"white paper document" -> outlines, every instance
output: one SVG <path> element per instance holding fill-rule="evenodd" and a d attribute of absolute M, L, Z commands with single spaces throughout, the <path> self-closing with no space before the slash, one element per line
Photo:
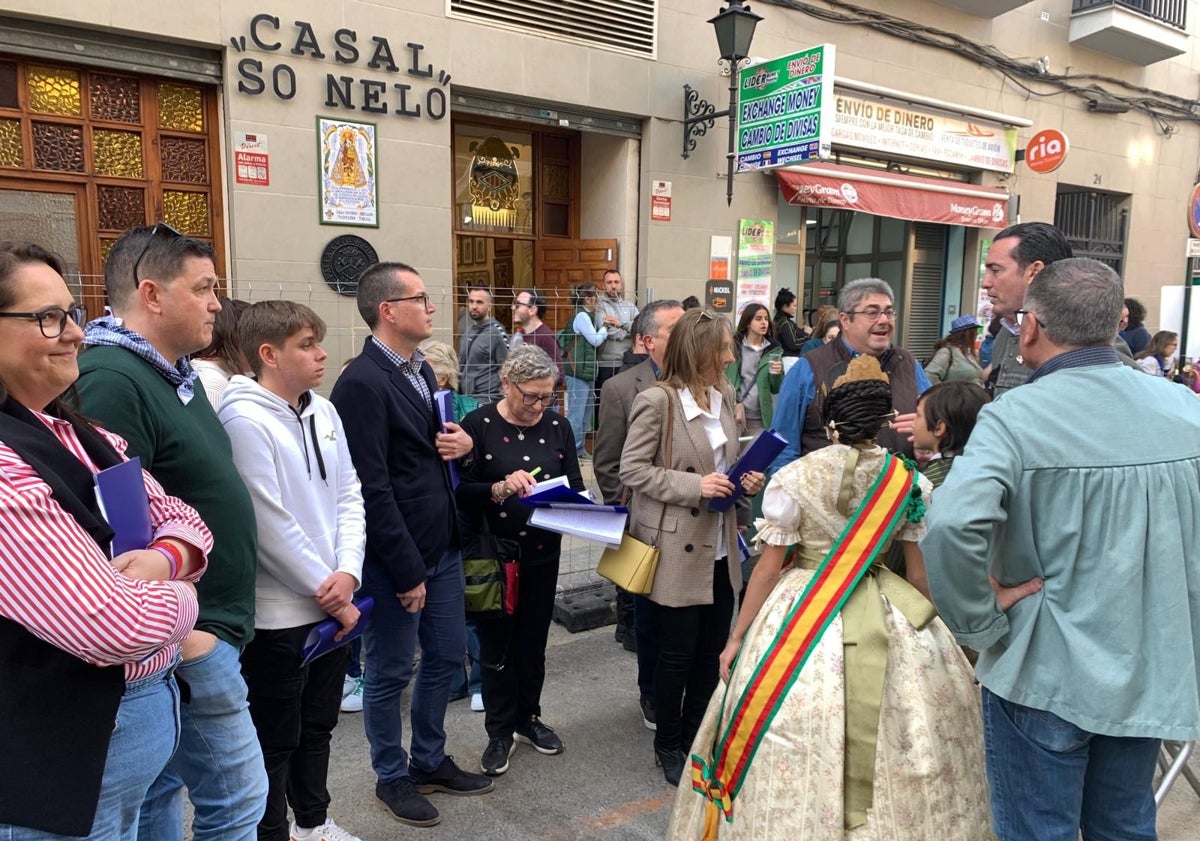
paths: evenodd
<path fill-rule="evenodd" d="M 628 515 L 625 511 L 602 510 L 597 505 L 592 507 L 550 508 L 536 508 L 531 514 L 529 523 L 534 526 L 559 533 L 597 541 L 614 546 L 619 546 L 623 535 Z"/>

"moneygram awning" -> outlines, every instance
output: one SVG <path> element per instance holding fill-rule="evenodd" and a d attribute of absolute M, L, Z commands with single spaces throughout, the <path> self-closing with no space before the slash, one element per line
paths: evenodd
<path fill-rule="evenodd" d="M 785 199 L 789 204 L 814 206 L 859 211 L 908 220 L 998 229 L 1007 227 L 1009 195 L 1003 190 L 930 178 L 911 176 L 828 163 L 821 163 L 777 169 L 775 173 Z"/>

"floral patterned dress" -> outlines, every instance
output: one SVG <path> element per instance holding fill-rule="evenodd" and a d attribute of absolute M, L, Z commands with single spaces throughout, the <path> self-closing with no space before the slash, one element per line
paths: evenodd
<path fill-rule="evenodd" d="M 734 803 L 733 822 L 719 821 L 719 839 L 834 841 L 987 841 L 994 838 L 990 830 L 979 694 L 966 659 L 947 627 L 936 617 L 919 629 L 880 591 L 887 653 L 874 762 L 873 793 L 865 824 L 847 830 L 845 815 L 846 690 L 843 621 L 840 615 L 829 626 L 791 688 L 761 742 Z M 849 447 L 836 444 L 814 452 L 780 470 L 765 492 L 759 540 L 775 545 L 800 545 L 806 560 L 784 572 L 748 630 L 733 675 L 721 722 L 723 686 L 714 694 L 692 751 L 708 752 L 719 724 L 722 733 L 749 677 L 813 575 L 813 569 L 838 538 L 848 520 L 835 507 Z M 697 841 L 703 837 L 706 798 L 692 790 L 688 768 L 677 792 L 668 837 L 677 841 Z M 862 449 L 853 476 L 849 511 L 855 512 L 883 466 L 885 451 L 875 447 Z M 893 535 L 896 540 L 917 541 L 924 536 L 924 525 L 904 522 Z M 927 505 L 931 486 L 923 477 L 919 481 Z"/>

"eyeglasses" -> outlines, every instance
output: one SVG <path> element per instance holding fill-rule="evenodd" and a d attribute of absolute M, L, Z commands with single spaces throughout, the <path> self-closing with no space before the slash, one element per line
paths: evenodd
<path fill-rule="evenodd" d="M 392 303 L 408 301 L 415 301 L 419 303 L 426 312 L 430 310 L 431 301 L 428 294 L 423 293 L 418 295 L 401 297 L 385 300 L 384 303 Z"/>
<path fill-rule="evenodd" d="M 1015 313 L 1016 322 L 1018 326 L 1022 325 L 1025 315 L 1033 315 L 1035 319 L 1037 318 L 1036 313 L 1026 309 L 1017 309 Z"/>
<path fill-rule="evenodd" d="M 517 301 L 513 301 L 512 308 L 526 307 L 528 308 L 534 306 L 532 302 Z"/>
<path fill-rule="evenodd" d="M 513 387 L 521 394 L 523 404 L 527 407 L 531 407 L 540 402 L 544 407 L 549 405 L 554 399 L 554 394 L 544 395 L 528 393 L 523 390 L 519 385 L 512 383 Z"/>
<path fill-rule="evenodd" d="M 897 314 L 895 308 L 880 309 L 876 307 L 869 307 L 865 309 L 856 311 L 848 311 L 847 315 L 862 315 L 867 320 L 873 322 L 879 321 L 882 317 L 892 321 L 896 319 Z"/>
<path fill-rule="evenodd" d="M 166 236 L 170 239 L 180 238 L 184 236 L 181 232 L 164 222 L 159 222 L 152 227 L 144 245 L 138 257 L 135 261 L 133 268 L 133 277 L 136 284 L 140 283 L 141 278 L 139 278 L 138 273 L 140 266 L 156 236 L 161 234 Z"/>
<path fill-rule="evenodd" d="M 59 338 L 65 330 L 68 318 L 72 320 L 76 325 L 81 326 L 86 322 L 87 314 L 85 307 L 76 305 L 65 309 L 58 307 L 51 307 L 39 312 L 0 312 L 0 318 L 19 318 L 34 319 L 38 321 L 40 331 L 45 338 Z"/>

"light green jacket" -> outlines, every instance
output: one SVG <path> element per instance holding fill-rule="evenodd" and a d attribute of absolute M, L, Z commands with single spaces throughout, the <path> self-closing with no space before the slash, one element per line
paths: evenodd
<path fill-rule="evenodd" d="M 769 373 L 769 364 L 772 359 L 782 359 L 783 350 L 779 343 L 769 340 L 760 357 L 755 376 L 762 424 L 764 429 L 771 429 L 774 395 L 778 394 L 783 378 L 783 374 L 773 375 Z M 734 360 L 726 368 L 726 377 L 731 384 L 736 395 L 742 383 L 741 360 L 743 338 L 739 335 L 735 335 L 734 348 Z"/>
<path fill-rule="evenodd" d="M 976 672 L 981 684 L 1005 700 L 1053 713 L 1089 732 L 1113 736 L 1195 740 L 1200 736 L 1200 404 L 1186 388 L 1114 363 L 1060 369 L 1017 388 L 983 408 L 968 444 L 932 500 L 923 550 L 933 599 L 941 616 L 962 644 L 981 651 Z M 1040 576 L 1044 588 L 1002 612 L 988 583 L 989 574 L 1008 587 Z"/>

